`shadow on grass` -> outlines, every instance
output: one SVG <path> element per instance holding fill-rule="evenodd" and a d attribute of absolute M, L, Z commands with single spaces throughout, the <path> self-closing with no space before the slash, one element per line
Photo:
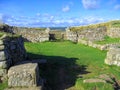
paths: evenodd
<path fill-rule="evenodd" d="M 77 58 L 68 58 L 60 56 L 47 56 L 34 54 L 28 53 L 28 59 L 46 59 L 47 61 L 47 63 L 45 64 L 41 64 L 40 65 L 39 64 L 40 68 L 41 77 L 45 79 L 46 80 L 45 85 L 46 88 L 43 90 L 64 90 L 73 86 L 74 86 L 78 75 L 90 73 L 86 71 L 87 66 L 83 65 L 80 65 L 82 66 L 76 64 L 76 62 Z"/>

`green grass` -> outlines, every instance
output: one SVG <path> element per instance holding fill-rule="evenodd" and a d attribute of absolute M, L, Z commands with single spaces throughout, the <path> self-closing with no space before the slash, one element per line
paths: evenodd
<path fill-rule="evenodd" d="M 106 36 L 103 41 L 97 41 L 94 43 L 101 44 L 109 44 L 116 43 L 120 43 L 120 38 L 111 38 L 108 36 Z"/>
<path fill-rule="evenodd" d="M 4 90 L 7 86 L 8 87 L 7 81 L 6 81 L 2 83 L 0 83 L 0 90 Z"/>
<path fill-rule="evenodd" d="M 111 84 L 107 83 L 105 84 L 101 83 L 89 84 L 84 84 L 83 81 L 84 79 L 89 78 L 93 78 L 99 76 L 100 74 L 104 74 L 113 75 L 118 79 L 116 80 L 120 80 L 120 76 L 119 78 L 120 72 L 120 67 L 115 66 L 111 66 L 104 64 L 104 60 L 106 56 L 106 51 L 101 51 L 97 49 L 92 48 L 84 45 L 79 44 L 75 44 L 71 42 L 65 41 L 67 42 L 53 42 L 35 43 L 25 43 L 25 45 L 28 55 L 30 59 L 35 59 L 39 58 L 43 59 L 47 59 L 48 63 L 40 66 L 41 76 L 47 80 L 47 84 L 46 85 L 48 90 L 50 89 L 55 90 L 56 90 L 59 88 L 71 90 L 93 90 L 93 88 L 98 88 L 95 90 L 114 90 Z"/>
<path fill-rule="evenodd" d="M 114 27 L 120 27 L 120 20 L 114 20 L 116 21 L 111 21 L 111 26 Z"/>

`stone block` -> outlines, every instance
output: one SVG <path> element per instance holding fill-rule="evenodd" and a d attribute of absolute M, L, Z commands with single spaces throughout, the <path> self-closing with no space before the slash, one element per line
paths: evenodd
<path fill-rule="evenodd" d="M 106 83 L 106 81 L 101 79 L 93 78 L 89 79 L 86 79 L 82 82 L 87 83 Z"/>
<path fill-rule="evenodd" d="M 22 87 L 11 88 L 7 88 L 4 90 L 43 90 L 41 86 L 37 87 L 28 87 L 20 88 Z"/>
<path fill-rule="evenodd" d="M 7 61 L 0 61 L 0 68 L 4 69 L 8 67 L 7 65 Z"/>
<path fill-rule="evenodd" d="M 120 66 L 120 48 L 117 48 L 113 47 L 115 48 L 110 48 L 108 52 L 107 51 L 107 56 L 105 60 L 105 63 L 111 65 L 115 65 Z"/>
<path fill-rule="evenodd" d="M 0 40 L 0 45 L 3 45 L 4 41 L 3 43 L 3 40 Z"/>
<path fill-rule="evenodd" d="M 0 51 L 5 49 L 5 46 L 4 45 L 0 45 Z"/>
<path fill-rule="evenodd" d="M 37 86 L 37 84 L 39 80 L 39 71 L 38 64 L 36 63 L 21 63 L 23 64 L 19 64 L 12 67 L 8 70 L 8 85 L 13 87 L 18 86 L 23 86 L 21 87 L 28 86 Z"/>
<path fill-rule="evenodd" d="M 5 60 L 6 59 L 5 52 L 4 51 L 0 51 L 0 60 Z"/>
<path fill-rule="evenodd" d="M 5 76 L 7 74 L 7 70 L 5 69 L 0 69 L 0 76 Z"/>

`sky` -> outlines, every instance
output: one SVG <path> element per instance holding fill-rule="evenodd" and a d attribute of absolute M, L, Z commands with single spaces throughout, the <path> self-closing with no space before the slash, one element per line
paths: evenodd
<path fill-rule="evenodd" d="M 16 26 L 31 27 L 61 27 L 76 26 L 92 24 L 97 23 L 104 22 L 112 20 L 116 20 L 120 19 L 120 0 L 0 0 L 0 23 L 4 23 L 8 24 L 12 26 Z"/>

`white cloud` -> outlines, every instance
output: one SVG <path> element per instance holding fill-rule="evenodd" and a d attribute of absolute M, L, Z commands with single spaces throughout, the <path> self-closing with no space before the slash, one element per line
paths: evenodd
<path fill-rule="evenodd" d="M 105 20 L 104 18 L 92 16 L 78 17 L 69 17 L 65 18 L 63 15 L 63 17 L 59 15 L 54 15 L 46 14 L 48 15 L 42 14 L 41 13 L 40 18 L 36 17 L 36 15 L 32 17 L 22 16 L 20 16 L 16 17 L 18 16 L 14 16 L 8 15 L 0 14 L 0 20 L 1 18 L 4 22 L 4 23 L 15 26 L 20 26 L 35 27 L 40 27 L 47 26 L 45 27 L 57 26 L 55 27 L 62 26 L 75 26 L 84 25 L 96 23 L 100 22 L 104 22 Z"/>
<path fill-rule="evenodd" d="M 118 4 L 114 6 L 115 11 L 116 10 L 120 10 L 120 4 Z"/>
<path fill-rule="evenodd" d="M 64 12 L 68 12 L 70 10 L 70 6 L 68 5 L 62 8 L 63 13 Z"/>
<path fill-rule="evenodd" d="M 38 13 L 35 15 L 39 16 L 42 14 Z"/>
<path fill-rule="evenodd" d="M 99 0 L 82 0 L 83 7 L 86 9 L 95 9 L 99 7 Z"/>

